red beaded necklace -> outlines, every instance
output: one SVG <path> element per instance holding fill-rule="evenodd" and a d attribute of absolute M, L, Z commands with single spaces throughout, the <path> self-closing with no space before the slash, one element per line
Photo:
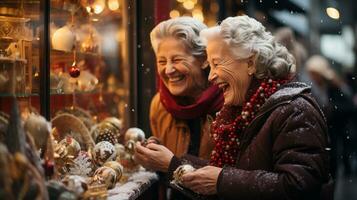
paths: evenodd
<path fill-rule="evenodd" d="M 273 79 L 265 80 L 260 81 L 260 85 L 253 95 L 251 95 L 248 102 L 244 102 L 242 107 L 224 106 L 221 111 L 217 113 L 216 119 L 213 122 L 211 126 L 211 136 L 214 142 L 215 146 L 211 154 L 210 165 L 221 167 L 226 165 L 230 166 L 234 166 L 236 162 L 236 158 L 238 153 L 239 139 L 239 135 L 242 133 L 255 117 L 255 116 L 259 109 L 271 95 L 277 91 L 281 84 L 285 84 L 288 80 L 271 80 Z M 237 115 L 240 111 L 240 113 L 237 117 Z"/>

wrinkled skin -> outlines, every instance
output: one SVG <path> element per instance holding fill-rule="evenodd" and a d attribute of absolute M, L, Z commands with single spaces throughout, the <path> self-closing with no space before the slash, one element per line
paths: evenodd
<path fill-rule="evenodd" d="M 207 48 L 207 54 L 208 60 L 210 64 L 210 69 L 209 80 L 223 90 L 224 94 L 224 105 L 242 105 L 245 99 L 246 94 L 251 82 L 252 76 L 256 72 L 255 66 L 255 62 L 252 56 L 242 59 L 235 59 L 229 47 L 223 40 L 218 38 L 217 40 L 208 41 Z"/>
<path fill-rule="evenodd" d="M 182 182 L 185 187 L 189 188 L 195 192 L 199 194 L 209 195 L 216 194 L 217 192 L 217 188 L 216 184 L 217 184 L 218 177 L 222 169 L 217 167 L 211 166 L 206 166 L 195 171 L 186 173 L 182 176 Z"/>
<path fill-rule="evenodd" d="M 144 167 L 151 170 L 158 171 L 167 172 L 171 160 L 174 154 L 168 149 L 165 146 L 152 143 L 147 144 L 146 147 L 142 146 L 139 142 L 136 145 L 136 151 L 134 156 L 136 161 Z"/>
<path fill-rule="evenodd" d="M 252 79 L 252 75 L 256 72 L 254 56 L 253 55 L 247 58 L 239 59 L 235 59 L 228 45 L 221 39 L 218 38 L 215 40 L 208 41 L 207 48 L 207 55 L 211 70 L 210 69 L 209 80 L 223 90 L 224 94 L 224 104 L 230 106 L 234 105 L 235 106 L 242 105 L 245 99 L 247 91 L 250 85 Z M 200 194 L 209 195 L 217 193 L 217 180 L 222 168 L 211 166 L 207 166 L 186 174 L 182 176 L 184 186 Z"/>
<path fill-rule="evenodd" d="M 169 37 L 164 39 L 160 42 L 156 56 L 157 66 L 158 72 L 161 79 L 172 95 L 176 96 L 185 97 L 190 97 L 195 98 L 201 94 L 207 86 L 208 80 L 207 82 L 203 69 L 208 65 L 203 58 L 198 58 L 192 55 L 192 54 L 185 45 L 185 43 L 173 37 Z"/>

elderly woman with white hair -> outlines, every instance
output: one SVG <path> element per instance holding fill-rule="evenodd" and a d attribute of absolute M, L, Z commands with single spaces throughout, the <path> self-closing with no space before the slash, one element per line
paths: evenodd
<path fill-rule="evenodd" d="M 207 44 L 207 58 L 210 65 L 209 81 L 215 84 L 223 91 L 224 101 L 224 106 L 217 114 L 211 126 L 211 136 L 214 142 L 214 148 L 208 161 L 190 155 L 174 156 L 163 146 L 152 144 L 151 149 L 158 149 L 153 152 L 158 159 L 145 160 L 152 165 L 163 166 L 168 175 L 172 176 L 175 170 L 183 164 L 191 164 L 196 170 L 192 172 L 187 172 L 179 179 L 183 186 L 201 195 L 210 195 L 214 198 L 231 199 L 319 199 L 323 190 L 323 185 L 329 181 L 327 142 L 327 129 L 323 114 L 315 101 L 310 94 L 310 88 L 305 84 L 292 81 L 296 69 L 293 56 L 282 46 L 276 42 L 271 34 L 257 21 L 247 16 L 240 16 L 227 18 L 218 26 L 207 29 L 201 31 L 201 36 Z M 144 150 L 139 146 L 139 152 Z"/>
<path fill-rule="evenodd" d="M 256 20 L 247 16 L 228 17 L 218 26 L 201 31 L 201 35 L 207 42 L 207 55 L 211 70 L 208 79 L 224 91 L 224 105 L 211 126 L 211 135 L 216 145 L 206 166 L 202 166 L 203 162 L 191 156 L 173 157 L 170 164 L 169 172 L 173 171 L 180 165 L 188 163 L 199 169 L 192 172 L 188 172 L 181 177 L 183 186 L 202 195 L 214 195 L 221 199 L 320 199 L 323 189 L 323 185 L 329 181 L 327 127 L 323 114 L 315 101 L 310 94 L 310 88 L 305 84 L 293 81 L 295 65 L 293 56 L 282 46 L 275 41 L 273 36 Z"/>

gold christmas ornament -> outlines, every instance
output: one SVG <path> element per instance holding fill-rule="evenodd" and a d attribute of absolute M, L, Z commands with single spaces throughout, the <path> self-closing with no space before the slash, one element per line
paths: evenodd
<path fill-rule="evenodd" d="M 61 181 L 66 187 L 68 189 L 74 192 L 79 196 L 85 192 L 88 188 L 87 182 L 86 178 L 82 177 L 83 176 L 73 175 L 66 175 Z"/>
<path fill-rule="evenodd" d="M 150 136 L 148 139 L 144 140 L 141 144 L 142 146 L 146 146 L 151 143 L 157 144 L 161 144 L 160 140 L 156 137 L 154 136 Z"/>
<path fill-rule="evenodd" d="M 116 151 L 114 145 L 107 141 L 102 141 L 98 143 L 97 143 L 94 148 L 92 154 L 93 161 L 99 166 L 102 166 L 105 162 L 114 160 L 116 156 Z"/>
<path fill-rule="evenodd" d="M 116 174 L 117 174 L 115 170 L 110 167 L 104 166 L 102 167 L 101 167 L 96 170 L 92 179 L 90 182 L 91 185 L 97 185 L 104 184 L 106 185 L 108 189 L 110 189 L 114 188 L 117 179 Z"/>
<path fill-rule="evenodd" d="M 126 143 L 125 148 L 125 154 L 120 159 L 120 165 L 121 163 L 124 167 L 124 171 L 129 173 L 134 172 L 138 170 L 139 166 L 135 161 L 134 157 L 135 149 L 135 145 L 136 147 L 135 141 L 131 140 L 130 140 Z"/>
<path fill-rule="evenodd" d="M 102 122 L 104 123 L 108 123 L 114 127 L 117 139 L 118 139 L 118 142 L 122 142 L 122 141 L 124 138 L 123 128 L 123 124 L 122 120 L 119 119 L 115 117 L 107 117 L 109 118 L 105 118 Z"/>
<path fill-rule="evenodd" d="M 81 45 L 81 50 L 82 52 L 93 53 L 98 53 L 99 49 L 98 41 L 96 40 L 99 40 L 95 37 L 93 32 L 92 31 L 86 39 L 85 39 Z"/>
<path fill-rule="evenodd" d="M 125 140 L 126 142 L 130 140 L 134 140 L 132 141 L 136 142 L 138 141 L 141 142 L 145 140 L 145 135 L 144 131 L 139 128 L 133 127 L 134 128 L 130 128 L 126 131 L 125 136 Z"/>
<path fill-rule="evenodd" d="M 69 136 L 67 136 L 67 137 L 59 142 L 59 143 L 55 140 L 53 143 L 54 157 L 56 166 L 58 173 L 63 175 L 68 173 L 70 168 L 74 163 L 74 161 L 81 149 L 80 145 L 79 144 L 76 140 Z"/>
<path fill-rule="evenodd" d="M 119 144 L 115 144 L 116 154 L 117 158 L 116 156 L 116 161 L 120 161 L 121 159 L 125 157 L 126 152 L 125 150 L 125 146 L 121 144 L 117 143 Z"/>
<path fill-rule="evenodd" d="M 59 142 L 58 145 L 55 146 L 55 154 L 59 154 L 57 155 L 62 158 L 67 157 L 72 158 L 76 158 L 81 149 L 80 144 L 73 138 L 69 136 L 67 136 L 67 137 Z"/>
<path fill-rule="evenodd" d="M 101 122 L 101 123 L 93 127 L 91 131 L 91 134 L 96 143 L 98 143 L 102 141 L 107 141 L 113 144 L 114 146 L 117 142 L 118 144 L 118 139 L 117 134 L 118 136 L 117 130 L 114 126 L 109 123 L 105 122 Z"/>
<path fill-rule="evenodd" d="M 123 129 L 123 124 L 122 120 L 119 119 L 115 117 L 109 117 L 107 118 L 106 118 L 102 121 L 104 122 L 108 122 L 110 123 L 119 130 L 119 131 Z"/>
<path fill-rule="evenodd" d="M 115 170 L 116 174 L 116 178 L 118 179 L 116 179 L 117 183 L 119 181 L 123 174 L 123 166 L 119 163 L 116 161 L 109 161 L 105 163 L 104 164 L 103 166 L 109 167 Z"/>
<path fill-rule="evenodd" d="M 196 170 L 192 165 L 187 164 L 179 166 L 174 172 L 173 175 L 174 182 L 178 184 L 182 185 L 182 176 L 187 173 L 190 172 L 192 172 Z"/>

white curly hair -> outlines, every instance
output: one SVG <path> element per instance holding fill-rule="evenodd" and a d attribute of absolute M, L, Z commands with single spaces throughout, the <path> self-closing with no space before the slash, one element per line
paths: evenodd
<path fill-rule="evenodd" d="M 160 42 L 164 39 L 169 37 L 173 37 L 184 42 L 194 56 L 200 57 L 202 56 L 206 56 L 206 47 L 205 43 L 203 43 L 202 39 L 199 35 L 201 31 L 207 28 L 205 24 L 191 17 L 177 17 L 179 18 L 170 19 L 162 22 L 157 25 L 150 33 L 151 43 L 155 53 L 157 53 Z"/>
<path fill-rule="evenodd" d="M 229 17 L 222 21 L 220 25 L 206 29 L 201 31 L 200 35 L 205 43 L 209 40 L 213 40 L 221 37 L 231 48 L 231 50 L 236 59 L 248 58 L 255 55 L 256 69 L 255 77 L 259 79 L 266 78 L 285 78 L 293 76 L 295 73 L 296 67 L 294 58 L 284 46 L 276 42 L 274 38 L 270 32 L 266 31 L 265 27 L 258 21 L 250 17 L 243 15 L 244 16 Z"/>

